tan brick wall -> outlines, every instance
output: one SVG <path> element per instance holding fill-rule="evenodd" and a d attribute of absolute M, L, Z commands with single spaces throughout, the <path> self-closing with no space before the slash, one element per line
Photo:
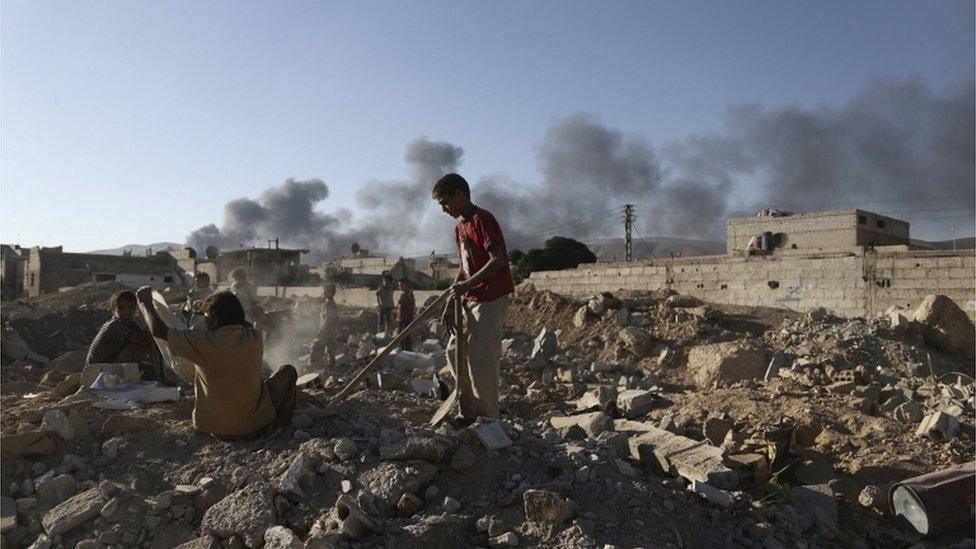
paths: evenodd
<path fill-rule="evenodd" d="M 553 271 L 533 273 L 530 280 L 536 287 L 568 295 L 589 295 L 602 291 L 634 290 L 649 291 L 667 288 L 717 303 L 777 307 L 803 311 L 824 307 L 841 317 L 871 316 L 883 311 L 893 304 L 914 308 L 927 294 L 940 293 L 949 296 L 976 320 L 976 254 L 971 250 L 953 252 L 911 251 L 867 251 L 853 249 L 846 252 L 838 252 L 741 257 L 733 256 L 710 256 L 627 263 L 585 265 L 575 270 Z"/>

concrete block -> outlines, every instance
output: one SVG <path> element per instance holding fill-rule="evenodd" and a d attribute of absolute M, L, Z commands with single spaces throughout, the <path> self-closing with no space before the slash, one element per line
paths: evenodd
<path fill-rule="evenodd" d="M 617 408 L 620 414 L 628 418 L 636 418 L 644 416 L 653 408 L 654 403 L 657 399 L 657 395 L 648 391 L 634 389 L 622 391 L 618 396 L 616 400 Z"/>
<path fill-rule="evenodd" d="M 694 480 L 689 487 L 690 491 L 699 495 L 710 502 L 723 508 L 728 508 L 732 506 L 732 499 L 728 493 L 712 486 L 706 483 Z"/>
<path fill-rule="evenodd" d="M 648 425 L 643 433 L 630 439 L 629 446 L 632 458 L 642 463 L 653 462 L 665 471 L 674 473 L 692 481 L 697 480 L 722 489 L 734 489 L 738 481 L 737 474 L 723 464 L 723 450 L 705 443 L 697 441 Z"/>
<path fill-rule="evenodd" d="M 957 418 L 941 411 L 937 411 L 926 416 L 919 424 L 915 436 L 928 438 L 936 442 L 943 442 L 958 435 L 960 428 L 959 422 Z"/>

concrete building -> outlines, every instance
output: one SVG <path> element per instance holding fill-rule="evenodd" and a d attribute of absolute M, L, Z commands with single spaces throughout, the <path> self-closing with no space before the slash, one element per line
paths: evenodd
<path fill-rule="evenodd" d="M 173 257 L 167 252 L 159 252 L 155 255 L 145 256 L 90 254 L 63 252 L 62 246 L 51 248 L 34 247 L 30 249 L 25 270 L 24 288 L 26 295 L 30 297 L 55 292 L 64 287 L 70 287 L 89 282 L 116 281 L 134 288 L 146 285 L 159 289 L 171 284 L 184 284 L 184 274 Z"/>
<path fill-rule="evenodd" d="M 456 276 L 460 266 L 446 257 L 436 257 L 431 260 L 427 270 L 428 275 L 435 281 L 439 282 L 444 281 L 453 281 Z"/>
<path fill-rule="evenodd" d="M 345 285 L 375 287 L 379 285 L 384 274 L 388 274 L 396 280 L 408 279 L 414 289 L 425 289 L 430 287 L 434 280 L 431 276 L 424 272 L 416 269 L 416 260 L 392 256 L 371 256 L 361 253 L 353 256 L 344 258 L 337 261 L 321 264 L 312 271 L 321 276 L 323 280 L 329 280 Z"/>
<path fill-rule="evenodd" d="M 27 296 L 24 285 L 27 261 L 29 254 L 29 249 L 22 248 L 18 245 L 0 244 L 0 300 L 8 301 Z"/>
<path fill-rule="evenodd" d="M 301 255 L 310 252 L 304 249 L 288 249 L 275 247 L 267 248 L 259 248 L 255 247 L 220 251 L 215 258 L 197 262 L 196 270 L 201 270 L 210 274 L 213 282 L 227 282 L 232 271 L 241 266 L 248 271 L 250 280 L 255 284 L 265 286 L 277 286 L 300 285 L 307 276 L 308 268 L 301 265 Z"/>
<path fill-rule="evenodd" d="M 846 210 L 806 213 L 783 216 L 766 216 L 728 219 L 727 224 L 727 254 L 732 255 L 746 252 L 753 239 L 766 233 L 772 236 L 772 253 L 783 250 L 825 251 L 863 246 L 909 245 L 909 222 L 857 209 Z"/>

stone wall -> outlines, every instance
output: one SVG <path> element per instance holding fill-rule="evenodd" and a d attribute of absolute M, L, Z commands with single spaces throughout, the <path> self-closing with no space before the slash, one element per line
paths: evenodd
<path fill-rule="evenodd" d="M 365 308 L 376 308 L 375 290 L 367 288 L 358 288 L 338 287 L 336 294 L 336 303 L 343 306 Z M 317 297 L 322 297 L 322 286 L 294 287 L 257 286 L 258 297 L 268 297 L 272 296 L 283 297 L 298 297 L 302 296 Z M 418 311 L 429 298 L 439 296 L 443 291 L 414 290 L 414 295 Z M 394 291 L 394 303 L 399 298 L 400 292 Z M 223 285 L 220 289 L 226 289 Z"/>
<path fill-rule="evenodd" d="M 869 316 L 883 311 L 892 304 L 913 307 L 927 294 L 942 293 L 956 301 L 971 318 L 976 318 L 976 255 L 973 250 L 953 251 L 929 251 L 909 250 L 902 245 L 870 251 L 861 248 L 819 253 L 796 251 L 764 256 L 710 256 L 624 263 L 587 264 L 574 270 L 534 272 L 529 280 L 537 287 L 568 295 L 590 295 L 601 291 L 670 289 L 716 303 L 777 307 L 803 311 L 823 307 L 842 317 Z"/>

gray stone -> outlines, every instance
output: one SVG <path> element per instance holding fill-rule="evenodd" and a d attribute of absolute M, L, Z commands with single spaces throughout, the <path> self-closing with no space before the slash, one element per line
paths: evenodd
<path fill-rule="evenodd" d="M 528 521 L 560 524 L 572 518 L 576 513 L 577 507 L 574 502 L 562 498 L 557 494 L 551 491 L 530 489 L 525 491 L 523 495 L 524 510 L 525 516 Z"/>
<path fill-rule="evenodd" d="M 449 447 L 449 443 L 443 440 L 430 437 L 412 436 L 391 444 L 381 446 L 379 450 L 380 458 L 386 460 L 421 460 L 433 463 L 438 463 L 442 461 Z"/>
<path fill-rule="evenodd" d="M 689 488 L 690 491 L 699 495 L 714 504 L 724 508 L 728 508 L 732 506 L 732 500 L 729 494 L 704 482 L 693 480 Z"/>
<path fill-rule="evenodd" d="M 299 452 L 286 470 L 279 479 L 279 491 L 287 496 L 296 499 L 300 499 L 304 497 L 304 492 L 302 486 L 303 482 L 313 473 L 311 459 L 303 452 Z"/>
<path fill-rule="evenodd" d="M 461 502 L 450 496 L 446 496 L 443 503 L 443 506 L 446 511 L 450 513 L 454 513 L 461 509 Z"/>
<path fill-rule="evenodd" d="M 655 464 L 666 472 L 679 475 L 691 481 L 697 480 L 721 489 L 734 489 L 738 482 L 738 474 L 723 463 L 723 453 L 721 449 L 703 442 L 697 441 L 645 424 L 643 433 L 630 439 L 629 446 L 632 457 L 639 462 Z"/>
<path fill-rule="evenodd" d="M 417 378 L 408 380 L 411 388 L 417 395 L 424 396 L 435 396 L 438 386 L 435 380 L 423 378 Z"/>
<path fill-rule="evenodd" d="M 76 486 L 76 482 L 73 476 L 69 474 L 63 474 L 45 480 L 37 484 L 36 488 L 36 492 L 42 502 L 47 504 L 54 505 L 66 500 L 74 494 Z"/>
<path fill-rule="evenodd" d="M 484 447 L 488 450 L 497 450 L 512 446 L 512 441 L 507 435 L 499 422 L 494 422 L 489 424 L 475 426 L 473 430 L 475 435 Z"/>
<path fill-rule="evenodd" d="M 626 327 L 630 325 L 630 311 L 625 308 L 621 308 L 616 311 L 615 316 L 615 321 L 618 327 Z"/>
<path fill-rule="evenodd" d="M 114 437 L 104 442 L 103 442 L 101 447 L 102 455 L 110 459 L 114 459 L 118 456 L 124 437 Z"/>
<path fill-rule="evenodd" d="M 633 351 L 638 352 L 644 350 L 650 339 L 650 335 L 646 331 L 639 327 L 635 326 L 629 326 L 620 330 L 618 337 L 625 345 Z"/>
<path fill-rule="evenodd" d="M 725 440 L 727 434 L 732 430 L 733 426 L 731 422 L 723 418 L 711 417 L 705 420 L 703 428 L 703 434 L 708 442 L 715 446 L 720 446 Z"/>
<path fill-rule="evenodd" d="M 265 531 L 264 536 L 264 548 L 269 549 L 302 549 L 304 545 L 300 539 L 289 529 L 283 526 L 273 526 Z"/>
<path fill-rule="evenodd" d="M 351 439 L 343 437 L 336 440 L 334 447 L 334 454 L 342 461 L 348 461 L 359 455 L 359 451 L 355 443 Z"/>
<path fill-rule="evenodd" d="M 451 463 L 451 468 L 460 471 L 469 469 L 477 464 L 478 458 L 474 451 L 468 445 L 461 445 L 454 454 Z"/>
<path fill-rule="evenodd" d="M 587 306 L 583 306 L 578 309 L 574 315 L 573 320 L 574 326 L 578 327 L 582 327 L 586 325 L 589 318 L 589 311 Z"/>
<path fill-rule="evenodd" d="M 576 402 L 577 410 L 582 411 L 598 410 L 607 412 L 615 402 L 617 397 L 617 392 L 616 387 L 608 385 L 599 385 L 584 393 Z"/>
<path fill-rule="evenodd" d="M 858 502 L 863 506 L 878 512 L 883 512 L 887 505 L 887 499 L 886 495 L 882 489 L 875 485 L 868 485 L 858 494 Z"/>
<path fill-rule="evenodd" d="M 0 340 L 0 348 L 4 356 L 13 361 L 20 360 L 24 360 L 32 351 L 28 345 L 15 330 L 7 331 Z"/>
<path fill-rule="evenodd" d="M 220 546 L 219 542 L 214 536 L 207 535 L 186 542 L 176 547 L 176 549 L 218 549 Z"/>
<path fill-rule="evenodd" d="M 628 418 L 636 418 L 644 416 L 652 409 L 657 398 L 656 394 L 647 391 L 636 389 L 631 389 L 620 392 L 616 400 L 617 410 L 624 416 Z"/>
<path fill-rule="evenodd" d="M 42 519 L 42 525 L 49 536 L 55 538 L 75 528 L 96 517 L 106 502 L 106 496 L 100 488 L 95 487 L 74 496 L 49 510 Z"/>
<path fill-rule="evenodd" d="M 59 409 L 50 409 L 43 415 L 42 426 L 54 430 L 62 439 L 67 441 L 75 438 L 75 431 L 64 412 Z"/>
<path fill-rule="evenodd" d="M 413 515 L 422 509 L 423 503 L 421 499 L 414 494 L 406 493 L 401 496 L 401 497 L 397 503 L 397 515 L 404 517 L 408 517 Z"/>
<path fill-rule="evenodd" d="M 555 332 L 549 331 L 544 326 L 534 341 L 531 358 L 552 358 L 558 351 L 558 337 Z"/>
<path fill-rule="evenodd" d="M 748 343 L 735 341 L 712 344 L 699 345 L 691 349 L 688 356 L 689 369 L 694 373 L 695 379 L 700 387 L 709 387 L 713 384 L 725 386 L 741 381 L 762 378 L 767 368 L 766 356 L 764 352 Z"/>
<path fill-rule="evenodd" d="M 200 525 L 201 532 L 205 534 L 210 533 L 222 538 L 228 538 L 232 536 L 239 536 L 247 547 L 258 547 L 263 542 L 265 531 L 275 524 L 275 509 L 270 485 L 265 481 L 258 480 L 229 495 L 210 507 L 204 515 Z"/>
<path fill-rule="evenodd" d="M 557 429 L 565 429 L 573 426 L 577 426 L 583 429 L 589 437 L 596 438 L 599 434 L 612 428 L 614 421 L 602 412 L 593 412 L 591 413 L 581 414 L 570 416 L 559 416 L 550 418 L 550 424 Z"/>
<path fill-rule="evenodd" d="M 376 497 L 376 505 L 385 515 L 392 515 L 399 500 L 404 493 L 412 493 L 416 494 L 428 486 L 433 479 L 437 469 L 429 463 L 421 461 L 413 461 L 408 464 L 396 461 L 384 461 L 373 467 L 360 473 L 358 477 L 358 484 Z"/>
<path fill-rule="evenodd" d="M 826 484 L 818 485 L 798 486 L 791 489 L 794 505 L 797 510 L 814 515 L 818 511 L 824 514 L 824 518 L 831 518 L 835 525 L 837 521 L 838 507 L 831 488 Z"/>

